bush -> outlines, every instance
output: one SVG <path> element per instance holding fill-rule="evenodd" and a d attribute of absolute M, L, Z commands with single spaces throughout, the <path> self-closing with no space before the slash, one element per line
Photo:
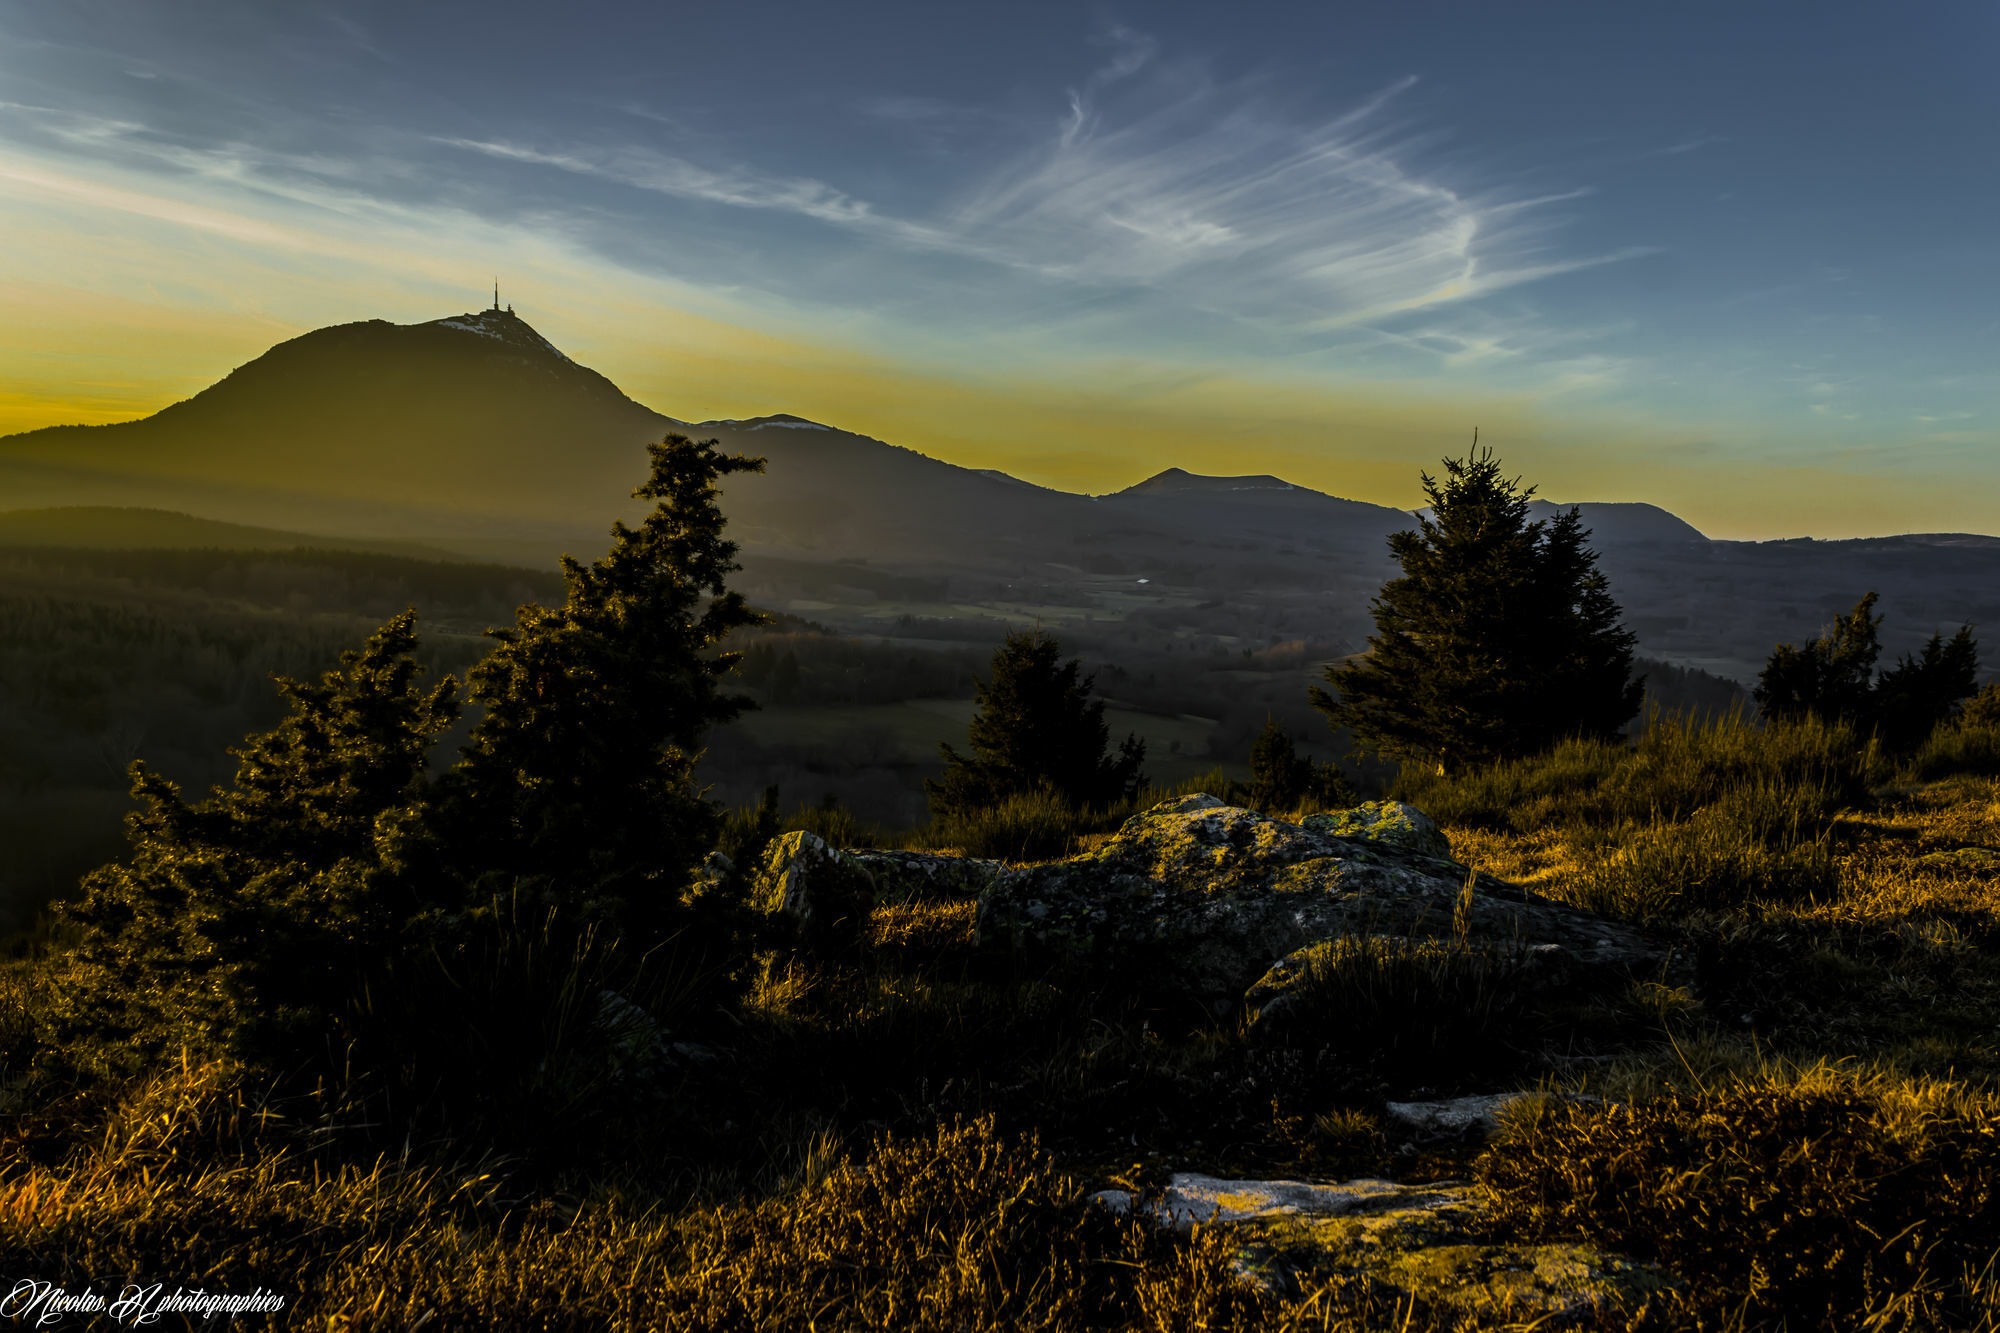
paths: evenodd
<path fill-rule="evenodd" d="M 716 978 L 746 964 L 707 932 L 689 931 L 646 949 L 596 923 L 516 894 L 473 912 L 430 950 L 390 958 L 351 1007 L 345 1095 L 367 1100 L 381 1122 L 482 1143 L 546 1170 L 620 1160 L 629 1147 L 623 1131 L 637 1118 L 661 1119 L 683 1076 L 664 1049 L 667 1035 L 698 1009 L 696 998 L 719 990 Z"/>
<path fill-rule="evenodd" d="M 1324 1048 L 1399 1081 L 1436 1082 L 1441 1070 L 1470 1076 L 1493 1066 L 1521 1025 L 1534 984 L 1531 956 L 1512 946 L 1457 940 L 1356 935 L 1313 946 L 1288 960 L 1250 992 L 1254 1034 L 1279 1044 Z"/>
<path fill-rule="evenodd" d="M 1937 1327 L 1952 1312 L 1950 1293 L 1986 1265 L 2000 1237 L 2000 1113 L 1962 1100 L 1944 1085 L 1871 1082 L 1821 1067 L 1792 1076 L 1766 1076 L 1711 1092 L 1674 1091 L 1642 1104 L 1546 1103 L 1508 1128 L 1479 1164 L 1479 1175 L 1496 1198 L 1496 1220 L 1545 1234 L 1582 1233 L 1611 1247 L 1651 1255 L 1689 1279 L 1696 1302 L 1735 1308 L 1747 1294 L 1752 1312 L 1794 1320 L 1793 1327 L 1856 1327 L 1866 1314 L 1897 1310 L 1901 1327 Z"/>
<path fill-rule="evenodd" d="M 1256 809 L 1273 815 L 1309 813 L 1345 808 L 1359 803 L 1357 797 L 1337 765 L 1320 763 L 1298 753 L 1292 737 L 1274 718 L 1268 721 L 1252 746 L 1250 763 L 1252 774 L 1249 799 Z"/>

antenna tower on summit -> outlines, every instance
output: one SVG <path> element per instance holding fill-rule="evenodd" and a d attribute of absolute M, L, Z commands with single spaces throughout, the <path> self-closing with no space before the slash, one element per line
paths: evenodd
<path fill-rule="evenodd" d="M 494 282 L 493 310 L 497 313 L 500 309 L 500 305 L 498 293 L 497 276 Z"/>

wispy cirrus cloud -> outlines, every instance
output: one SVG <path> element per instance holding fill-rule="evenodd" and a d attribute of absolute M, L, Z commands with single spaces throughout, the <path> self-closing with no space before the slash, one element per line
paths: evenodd
<path fill-rule="evenodd" d="M 794 215 L 894 246 L 952 256 L 1085 289 L 1123 289 L 1276 332 L 1318 333 L 1480 299 L 1511 288 L 1651 252 L 1641 247 L 1577 254 L 1562 244 L 1563 206 L 1588 194 L 1585 188 L 1530 192 L 1496 184 L 1476 189 L 1448 183 L 1419 165 L 1432 140 L 1396 114 L 1416 80 L 1399 80 L 1328 119 L 1302 120 L 1253 80 L 1218 84 L 1195 66 L 1163 66 L 1155 42 L 1128 29 L 1108 33 L 1109 56 L 1054 114 L 998 160 L 976 163 L 917 214 L 896 214 L 828 181 L 703 160 L 699 142 L 674 153 L 636 144 L 591 147 L 463 138 L 439 139 L 453 149 L 703 203 Z M 948 117 L 946 103 L 873 100 L 861 108 L 870 117 L 895 121 Z"/>
<path fill-rule="evenodd" d="M 1491 296 L 1648 252 L 1643 249 L 1582 250 L 1565 229 L 1586 185 L 1526 188 L 1518 181 L 1477 178 L 1422 121 L 1415 78 L 1396 79 L 1330 112 L 1313 112 L 1274 79 L 1215 80 L 1199 62 L 1169 62 L 1151 36 L 1117 27 L 1103 34 L 1096 68 L 1033 112 L 917 98 L 865 100 L 854 109 L 879 135 L 908 134 L 907 125 L 955 124 L 960 142 L 888 204 L 846 181 L 859 158 L 831 158 L 823 171 L 772 170 L 739 142 L 705 134 L 677 116 L 621 103 L 630 116 L 571 129 L 449 134 L 404 124 L 340 138 L 251 134 L 225 141 L 180 135 L 119 115 L 0 103 L 55 147 L 356 218 L 416 219 L 468 209 L 560 232 L 622 265 L 800 313 L 834 310 L 915 346 L 941 332 L 962 346 L 980 342 L 1024 360 L 1100 355 L 1237 356 L 1266 363 L 1364 344 L 1403 358 L 1396 369 L 1480 372 L 1503 365 L 1518 382 L 1599 386 L 1630 370 L 1596 349 L 1588 366 L 1557 346 L 1565 336 L 1519 304 L 1503 318 L 1483 305 Z M 661 199 L 757 215 L 764 223 L 662 207 Z M 565 186 L 558 176 L 593 182 L 589 191 Z M 784 226 L 783 245 L 757 232 Z"/>
<path fill-rule="evenodd" d="M 635 146 L 596 151 L 584 149 L 550 151 L 504 141 L 438 138 L 440 144 L 497 159 L 555 169 L 652 192 L 737 207 L 787 212 L 846 227 L 903 226 L 876 214 L 870 205 L 818 180 L 769 175 L 747 167 L 706 168 L 685 158 Z"/>

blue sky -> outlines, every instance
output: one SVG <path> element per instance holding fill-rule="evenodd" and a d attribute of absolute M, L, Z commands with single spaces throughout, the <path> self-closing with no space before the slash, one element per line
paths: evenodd
<path fill-rule="evenodd" d="M 1722 536 L 1999 527 L 1996 397 L 2000 9 L 1970 4 L 841 5 L 187 4 L 0 1 L 0 225 L 17 236 L 1 260 L 0 409 L 23 423 L 133 415 L 184 395 L 287 332 L 348 318 L 428 318 L 470 306 L 493 268 L 541 329 L 657 407 L 686 416 L 803 409 L 959 460 L 1092 490 L 1172 461 L 1213 471 L 1284 471 L 1325 489 L 1393 503 L 1478 420 L 1558 498 L 1654 498 Z"/>

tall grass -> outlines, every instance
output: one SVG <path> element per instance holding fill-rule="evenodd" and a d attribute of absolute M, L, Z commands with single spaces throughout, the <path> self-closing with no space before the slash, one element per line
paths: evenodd
<path fill-rule="evenodd" d="M 1357 1332 L 1390 1315 L 1365 1294 L 1323 1290 L 1293 1303 L 1248 1288 L 1231 1275 L 1234 1248 L 1225 1232 L 1182 1233 L 1106 1213 L 1036 1140 L 1000 1134 L 990 1119 L 953 1120 L 923 1134 L 879 1138 L 865 1155 L 848 1161 L 818 1141 L 817 1160 L 776 1194 L 678 1210 L 618 1189 L 521 1200 L 504 1172 L 489 1165 L 409 1165 L 389 1155 L 362 1162 L 323 1159 L 293 1146 L 223 1067 L 180 1065 L 142 1083 L 112 1109 L 103 1133 L 51 1164 L 11 1151 L 0 1165 L 0 1269 L 80 1289 L 115 1275 L 242 1294 L 262 1285 L 287 1300 L 276 1327 L 477 1332 L 514 1328 L 601 1333 L 807 1333 L 811 1330 L 965 1333 L 1195 1330 Z"/>
<path fill-rule="evenodd" d="M 2000 726 L 1949 723 L 1939 727 L 1905 763 L 1900 776 L 1909 781 L 1924 781 L 1955 774 L 2000 776 Z"/>
<path fill-rule="evenodd" d="M 1542 755 L 1452 775 L 1406 766 L 1392 792 L 1449 826 L 1496 831 L 1504 837 L 1552 837 L 1563 847 L 1564 871 L 1544 889 L 1589 910 L 1633 920 L 1653 921 L 1765 902 L 1824 900 L 1837 892 L 1838 874 L 1829 830 L 1836 813 L 1864 800 L 1888 771 L 1874 742 L 1861 742 L 1850 727 L 1815 720 L 1758 726 L 1739 712 L 1722 718 L 1658 718 L 1633 744 L 1573 739 Z"/>
<path fill-rule="evenodd" d="M 1722 718 L 1658 717 L 1634 744 L 1580 739 L 1567 740 L 1542 755 L 1447 775 L 1416 765 L 1405 766 L 1392 785 L 1391 795 L 1424 810 L 1439 822 L 1527 833 L 1547 828 L 1605 827 L 1686 819 L 1726 797 L 1769 826 L 1784 823 L 1807 825 L 1826 818 L 1842 806 L 1861 799 L 1886 770 L 1874 743 L 1860 741 L 1850 727 L 1815 720 L 1759 727 L 1739 712 Z"/>

